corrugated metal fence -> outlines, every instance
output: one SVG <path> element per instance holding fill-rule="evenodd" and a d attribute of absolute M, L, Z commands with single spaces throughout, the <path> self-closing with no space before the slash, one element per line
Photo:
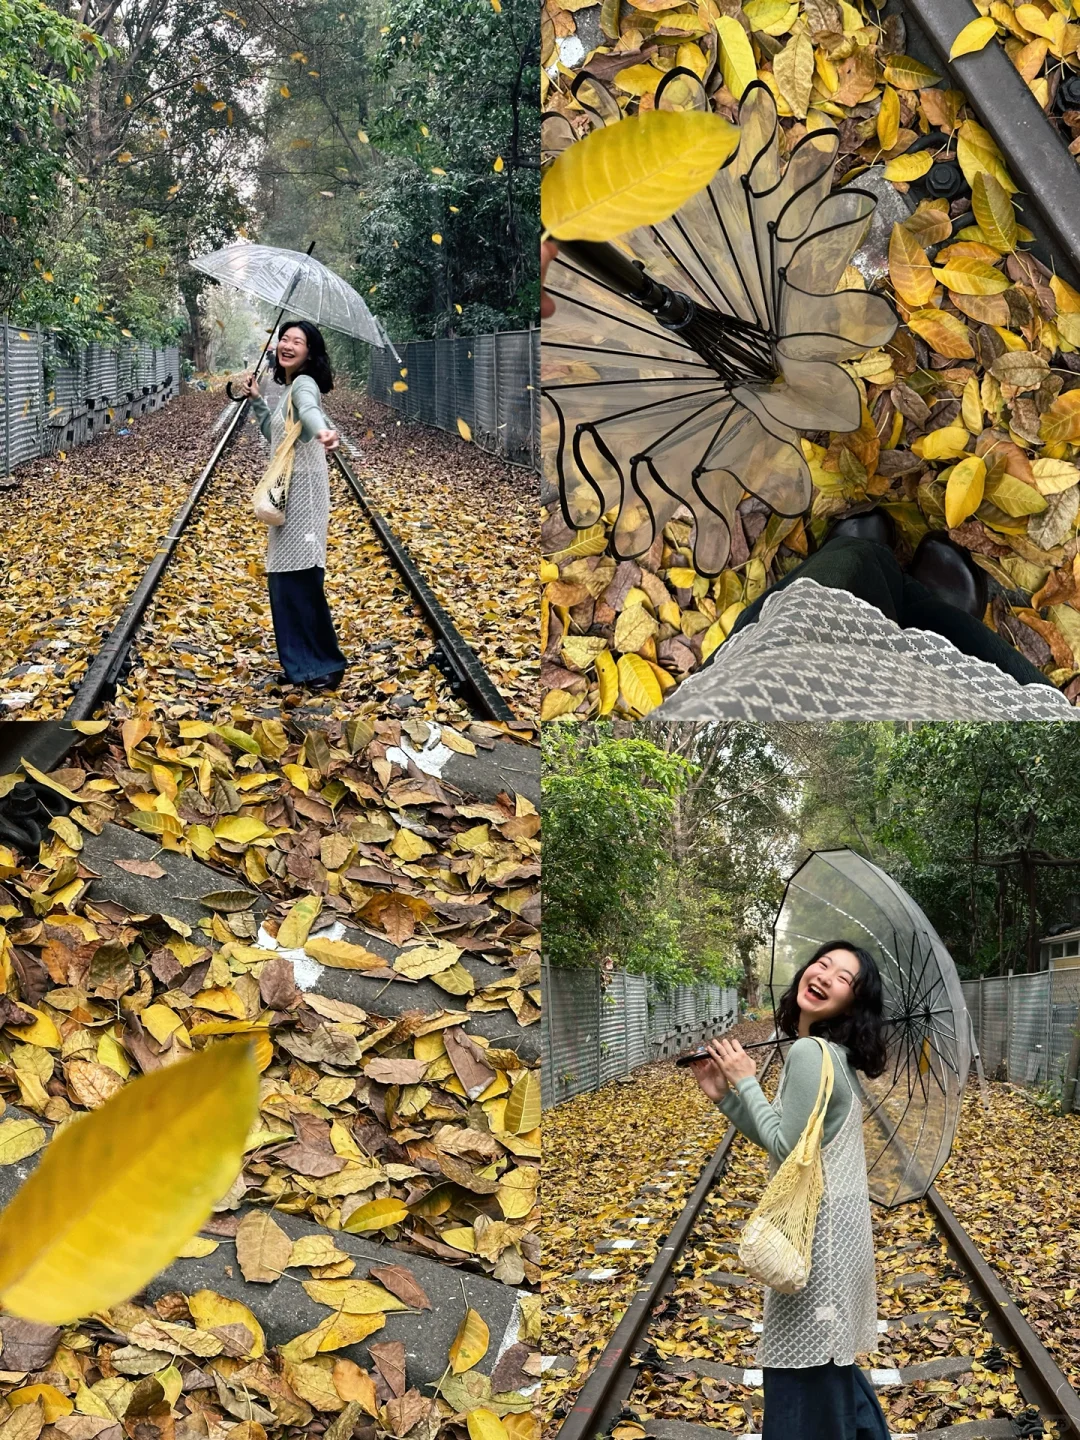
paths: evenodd
<path fill-rule="evenodd" d="M 987 1077 L 1002 1079 L 1023 1085 L 1038 1086 L 1060 1093 L 1074 1033 L 1080 1016 L 1080 969 L 1066 969 L 961 982 Z"/>
<path fill-rule="evenodd" d="M 602 977 L 597 970 L 567 970 L 542 967 L 543 1008 L 542 1102 L 545 1108 L 584 1092 L 592 1091 L 650 1061 L 682 1053 L 708 1037 L 727 1030 L 738 1019 L 737 991 L 714 985 L 676 988 L 665 992 L 644 977 L 617 971 Z"/>
<path fill-rule="evenodd" d="M 179 352 L 177 347 L 155 348 L 144 342 L 128 341 L 113 350 L 94 343 L 70 356 L 59 353 L 39 330 L 15 327 L 0 319 L 0 475 L 28 460 L 87 442 L 101 432 L 156 409 L 179 393 Z"/>
<path fill-rule="evenodd" d="M 394 343 L 401 358 L 399 365 L 388 348 L 372 349 L 367 393 L 407 417 L 458 434 L 458 419 L 466 422 L 477 445 L 512 461 L 539 469 L 538 379 L 539 367 L 539 329 L 465 337 Z"/>

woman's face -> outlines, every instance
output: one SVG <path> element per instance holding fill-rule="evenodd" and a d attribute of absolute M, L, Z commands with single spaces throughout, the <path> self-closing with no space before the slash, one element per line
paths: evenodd
<path fill-rule="evenodd" d="M 852 1005 L 860 968 L 858 958 L 850 951 L 842 947 L 835 947 L 807 966 L 799 985 L 797 1000 L 800 1011 L 809 1015 L 814 1022 L 826 1020 L 843 1013 Z"/>
<path fill-rule="evenodd" d="M 307 338 L 302 330 L 297 327 L 290 327 L 283 332 L 279 339 L 276 354 L 279 363 L 285 368 L 299 367 L 306 361 L 308 354 Z"/>

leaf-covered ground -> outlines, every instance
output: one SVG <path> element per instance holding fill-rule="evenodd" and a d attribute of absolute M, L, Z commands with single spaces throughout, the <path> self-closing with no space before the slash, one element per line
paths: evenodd
<path fill-rule="evenodd" d="M 316 696 L 280 683 L 264 569 L 265 531 L 250 512 L 250 493 L 267 460 L 260 439 L 249 424 L 225 454 L 178 546 L 135 638 L 130 672 L 123 677 L 113 713 L 205 717 L 230 706 L 265 715 L 287 709 L 317 716 L 408 715 L 439 721 L 467 721 L 469 712 L 433 659 L 434 637 L 340 472 L 332 465 L 327 592 L 349 669 L 338 692 Z M 134 426 L 131 436 L 111 435 L 67 455 L 19 469 L 17 487 L 5 496 L 5 525 L 0 544 L 0 707 L 23 718 L 55 718 L 63 713 L 96 648 L 111 629 L 215 441 L 210 430 L 223 409 L 221 393 L 195 392 Z M 399 424 L 392 411 L 345 387 L 334 392 L 334 413 L 360 450 L 360 476 L 516 714 L 529 720 L 538 704 L 535 481 L 530 473 L 503 464 L 463 441 L 419 425 Z"/>
<path fill-rule="evenodd" d="M 636 1073 L 634 1086 L 610 1085 L 545 1114 L 545 1340 L 548 1352 L 574 1358 L 573 1368 L 544 1381 L 546 1419 L 553 1431 L 613 1330 L 633 1289 L 638 1267 L 647 1268 L 656 1250 L 618 1258 L 625 1275 L 606 1284 L 568 1280 L 574 1270 L 615 1263 L 615 1256 L 593 1254 L 594 1241 L 633 1230 L 618 1223 L 628 1215 L 656 1215 L 661 1222 L 645 1231 L 658 1244 L 681 1208 L 690 1184 L 630 1203 L 683 1149 L 696 1156 L 693 1175 L 725 1128 L 684 1074 L 665 1062 Z M 1080 1117 L 1063 1118 L 1035 1107 L 1027 1093 L 995 1083 L 986 1115 L 974 1087 L 967 1097 L 959 1139 L 939 1188 L 1075 1387 L 1080 1381 L 1080 1331 L 1072 1316 L 1077 1270 L 1076 1175 Z M 737 1433 L 760 1431 L 760 1396 L 713 1378 L 669 1373 L 694 1357 L 751 1369 L 756 1338 L 749 1327 L 761 1319 L 761 1291 L 756 1287 L 730 1287 L 709 1277 L 737 1270 L 738 1228 L 768 1178 L 764 1155 L 737 1138 L 729 1167 L 704 1209 L 669 1301 L 653 1322 L 641 1350 L 645 1363 L 629 1406 L 641 1419 L 660 1415 Z M 879 1314 L 884 1319 L 940 1310 L 941 1318 L 930 1326 L 897 1330 L 885 1336 L 872 1364 L 900 1368 L 942 1356 L 972 1356 L 972 1373 L 957 1380 L 927 1381 L 881 1393 L 893 1432 L 904 1433 L 1024 1410 L 1010 1365 L 998 1368 L 993 1344 L 961 1273 L 951 1266 L 928 1206 L 919 1203 L 888 1212 L 874 1208 Z M 639 1138 L 613 1162 L 600 1160 L 629 1133 Z M 666 1119 L 653 1146 L 655 1117 Z M 577 1232 L 570 1217 L 584 1215 Z"/>
<path fill-rule="evenodd" d="M 222 396 L 193 390 L 151 415 L 129 422 L 127 436 L 114 432 L 60 456 L 45 457 L 17 469 L 14 488 L 3 491 L 0 536 L 0 714 L 22 718 L 48 718 L 62 713 L 88 664 L 88 659 L 118 616 L 154 552 L 168 516 L 177 509 L 214 445 L 211 429 L 224 407 Z"/>
<path fill-rule="evenodd" d="M 326 1308 L 325 1324 L 264 1355 L 254 1315 L 208 1291 L 122 1305 L 90 1322 L 50 1332 L 5 1320 L 0 1416 L 3 1440 L 231 1437 L 235 1440 L 280 1440 L 301 1435 L 431 1437 L 447 1426 L 460 1438 L 465 1411 L 479 1403 L 499 1414 L 513 1440 L 533 1434 L 520 1372 L 492 1400 L 491 1385 L 467 1374 L 434 1397 L 411 1384 L 401 1342 L 378 1344 L 384 1313 L 402 1304 L 398 1274 L 373 1275 L 359 1315 L 342 1282 L 368 1278 L 332 1242 L 343 1229 L 526 1288 L 539 1279 L 536 1192 L 539 1143 L 537 1074 L 511 1049 L 472 1040 L 460 1026 L 477 1011 L 502 1011 L 511 1030 L 538 1020 L 538 817 L 524 799 L 480 803 L 387 758 L 403 735 L 400 723 L 356 721 L 302 734 L 275 721 L 168 726 L 135 719 L 82 740 L 51 780 L 71 797 L 33 856 L 0 845 L 0 948 L 6 992 L 0 1003 L 0 1096 L 41 1119 L 39 1130 L 0 1120 L 0 1164 L 12 1164 L 44 1145 L 47 1129 L 102 1103 L 129 1080 L 236 1033 L 253 1036 L 262 1073 L 259 1121 L 239 1177 L 188 1254 L 234 1245 L 242 1274 L 272 1284 L 275 1264 Z M 210 865 L 221 877 L 201 901 L 206 918 L 195 927 L 162 914 L 134 915 L 112 901 L 89 900 L 82 845 L 111 820 Z M 426 974 L 446 991 L 445 1010 L 386 1015 L 297 986 L 296 954 L 332 968 L 363 973 L 396 988 Z M 271 1211 L 304 1215 L 322 1226 L 321 1236 L 286 1250 Z M 405 950 L 392 963 L 361 944 L 326 937 L 336 920 Z M 480 988 L 459 961 L 468 952 L 509 968 L 507 979 Z M 376 1336 L 368 1369 L 334 1353 L 368 1333 Z M 152 883 L 166 872 L 149 859 L 113 863 Z M 404 738 L 422 746 L 428 726 L 413 722 Z M 271 904 L 260 924 L 250 908 L 260 894 Z M 498 730 L 474 725 L 475 742 L 487 745 Z M 443 738 L 469 750 L 474 741 L 443 729 Z"/>
<path fill-rule="evenodd" d="M 738 508 L 729 567 L 715 580 L 694 574 L 690 519 L 673 518 L 645 556 L 619 564 L 607 553 L 612 517 L 576 536 L 563 524 L 551 495 L 544 528 L 543 716 L 646 713 L 720 644 L 740 610 L 804 559 L 833 517 L 864 501 L 882 503 L 896 523 L 901 564 L 928 529 L 944 530 L 969 550 L 993 581 L 985 619 L 1075 700 L 1080 693 L 1080 598 L 1076 560 L 1080 493 L 1077 453 L 1080 436 L 1080 294 L 1034 259 L 1010 199 L 1019 186 L 987 132 L 974 120 L 961 92 L 937 85 L 938 77 L 904 53 L 904 21 L 836 0 L 748 0 L 743 7 L 706 0 L 596 8 L 548 0 L 544 25 L 545 105 L 585 133 L 588 119 L 569 86 L 586 69 L 613 94 L 627 115 L 650 108 L 658 81 L 677 64 L 695 71 L 711 87 L 714 110 L 734 120 L 742 87 L 759 75 L 779 99 L 786 149 L 827 115 L 841 130 L 835 182 L 853 180 L 873 164 L 903 194 L 938 161 L 956 161 L 968 188 L 956 201 L 921 199 L 910 218 L 895 226 L 876 286 L 895 302 L 902 324 L 890 345 L 847 367 L 861 386 L 865 402 L 861 429 L 850 434 L 813 434 L 802 443 L 815 485 L 812 505 L 800 519 L 783 521 L 750 496 Z M 993 14 L 1029 52 L 1013 60 L 1036 76 L 1047 56 L 1044 39 L 1022 29 L 1016 14 L 1063 32 L 1054 43 L 1069 48 L 1074 26 L 1048 7 L 1003 5 Z M 850 267 L 841 286 L 865 287 L 865 277 Z M 642 658 L 619 669 L 614 662 L 631 654 Z"/>
<path fill-rule="evenodd" d="M 539 544 L 538 485 L 534 472 L 507 463 L 435 428 L 404 420 L 388 407 L 342 384 L 329 396 L 328 409 L 360 451 L 353 466 L 376 504 L 517 714 L 525 718 L 535 715 L 539 707 L 538 620 L 535 565 Z"/>

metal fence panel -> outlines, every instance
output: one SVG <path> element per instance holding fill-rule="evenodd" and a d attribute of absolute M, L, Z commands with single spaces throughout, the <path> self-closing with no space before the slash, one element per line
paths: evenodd
<path fill-rule="evenodd" d="M 1047 1084 L 1050 1078 L 1048 1071 L 1050 979 L 1049 971 L 1036 974 L 1011 977 L 1010 999 L 1012 1012 L 1008 1038 L 1008 1076 L 1012 1082 L 1022 1084 Z"/>
<path fill-rule="evenodd" d="M 156 349 L 142 342 L 122 342 L 115 350 L 93 343 L 72 355 L 63 353 L 37 331 L 19 329 L 0 317 L 0 474 L 8 474 L 17 464 L 87 442 L 109 425 L 109 410 L 123 406 L 121 413 L 141 414 L 158 408 L 179 393 L 180 361 L 178 346 Z"/>
<path fill-rule="evenodd" d="M 680 987 L 665 992 L 642 977 L 619 971 L 601 976 L 595 971 L 556 970 L 543 966 L 543 1053 L 542 1096 L 544 1108 L 612 1081 L 656 1059 L 681 1053 L 704 1039 L 728 1029 L 737 1019 L 737 992 L 716 986 Z"/>
<path fill-rule="evenodd" d="M 399 342 L 400 368 L 388 348 L 372 350 L 367 386 L 368 394 L 407 417 L 456 434 L 461 420 L 469 427 L 474 443 L 513 462 L 539 469 L 539 408 L 536 381 L 539 363 L 539 330 L 533 329 L 469 337 L 451 337 L 434 340 Z M 394 385 L 403 382 L 408 388 L 395 390 Z"/>

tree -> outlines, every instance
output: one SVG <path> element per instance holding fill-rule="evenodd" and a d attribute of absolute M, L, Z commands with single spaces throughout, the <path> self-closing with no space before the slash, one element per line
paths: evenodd
<path fill-rule="evenodd" d="M 0 315 L 13 313 L 21 291 L 33 276 L 35 259 L 40 263 L 40 244 L 62 205 L 71 174 L 64 142 L 64 122 L 75 122 L 80 109 L 77 87 L 88 79 L 107 51 L 101 40 L 77 20 L 58 13 L 43 0 L 0 0 L 0 133 L 5 147 L 0 173 Z"/>

